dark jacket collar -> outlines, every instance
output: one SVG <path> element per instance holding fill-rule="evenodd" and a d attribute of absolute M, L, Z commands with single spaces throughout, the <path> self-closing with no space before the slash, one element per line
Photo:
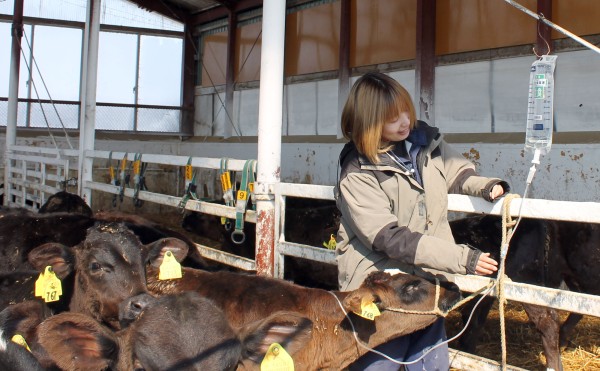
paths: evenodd
<path fill-rule="evenodd" d="M 407 139 L 412 143 L 422 146 L 428 146 L 435 139 L 440 135 L 438 128 L 430 126 L 423 121 L 417 121 L 414 129 L 410 133 Z"/>

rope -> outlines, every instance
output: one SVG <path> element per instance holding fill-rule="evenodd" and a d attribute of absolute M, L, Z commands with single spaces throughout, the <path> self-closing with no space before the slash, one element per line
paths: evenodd
<path fill-rule="evenodd" d="M 462 299 L 456 303 L 450 308 L 443 310 L 439 308 L 440 284 L 438 279 L 436 277 L 436 286 L 435 299 L 433 309 L 429 310 L 410 310 L 402 308 L 386 307 L 385 310 L 399 313 L 412 314 L 434 314 L 442 317 L 446 317 L 448 313 L 464 304 L 485 291 L 491 289 L 495 285 L 493 281 L 490 281 L 487 285 L 482 287 L 468 296 Z"/>
<path fill-rule="evenodd" d="M 508 194 L 503 198 L 502 211 L 502 238 L 500 258 L 500 264 L 497 277 L 499 308 L 499 314 L 501 337 L 502 360 L 501 365 L 503 371 L 506 370 L 507 361 L 506 350 L 505 309 L 506 300 L 505 298 L 504 285 L 505 275 L 505 262 L 510 240 L 516 227 L 517 223 L 512 217 L 510 211 L 510 205 L 512 200 L 521 197 L 517 194 Z"/>

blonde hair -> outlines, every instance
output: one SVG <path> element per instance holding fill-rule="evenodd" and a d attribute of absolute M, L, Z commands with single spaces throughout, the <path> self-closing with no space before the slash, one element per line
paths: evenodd
<path fill-rule="evenodd" d="M 416 120 L 416 115 L 411 96 L 403 86 L 392 78 L 382 73 L 367 73 L 358 79 L 352 87 L 342 112 L 341 121 L 341 129 L 345 138 L 354 142 L 359 153 L 365 156 L 374 164 L 379 163 L 379 154 L 389 149 L 389 144 L 382 140 L 382 129 L 384 124 L 391 122 L 398 118 L 401 112 L 408 112 L 410 121 L 410 130 L 414 128 Z"/>

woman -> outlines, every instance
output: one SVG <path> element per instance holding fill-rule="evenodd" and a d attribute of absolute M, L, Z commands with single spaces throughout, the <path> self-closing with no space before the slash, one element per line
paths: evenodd
<path fill-rule="evenodd" d="M 397 81 L 382 73 L 367 73 L 356 81 L 352 88 L 342 113 L 341 127 L 344 135 L 349 141 L 344 147 L 339 158 L 341 170 L 336 192 L 337 205 L 342 214 L 336 248 L 340 288 L 344 291 L 356 289 L 371 271 L 399 268 L 408 273 L 417 273 L 422 269 L 452 273 L 487 275 L 497 271 L 497 262 L 482 252 L 469 246 L 455 244 L 447 218 L 447 193 L 459 193 L 482 197 L 491 202 L 510 190 L 508 184 L 500 179 L 480 177 L 476 174 L 474 165 L 446 143 L 437 129 L 417 120 L 411 97 Z M 440 319 L 431 326 L 416 333 L 383 344 L 378 350 L 400 361 L 410 361 L 420 357 L 427 348 L 445 339 L 444 321 Z M 407 366 L 407 370 L 447 370 L 449 366 L 447 346 L 440 346 L 416 363 Z M 397 370 L 400 366 L 370 351 L 349 369 Z"/>

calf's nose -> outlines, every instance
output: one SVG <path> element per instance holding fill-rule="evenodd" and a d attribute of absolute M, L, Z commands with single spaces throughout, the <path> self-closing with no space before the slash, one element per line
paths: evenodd
<path fill-rule="evenodd" d="M 122 327 L 125 327 L 136 320 L 149 305 L 154 299 L 152 296 L 147 293 L 143 293 L 129 298 L 122 302 L 119 307 L 119 320 Z"/>

